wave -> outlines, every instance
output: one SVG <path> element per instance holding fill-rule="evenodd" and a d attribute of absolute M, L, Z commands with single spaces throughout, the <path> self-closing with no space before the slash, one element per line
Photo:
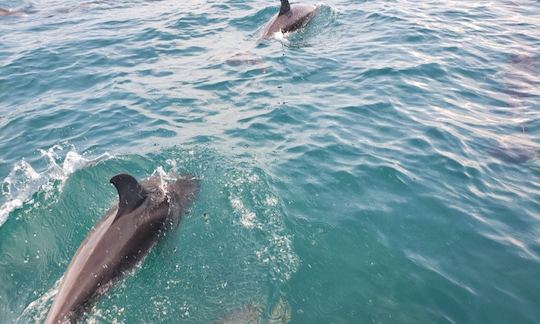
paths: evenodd
<path fill-rule="evenodd" d="M 68 145 L 64 146 L 58 144 L 46 150 L 39 150 L 40 157 L 34 162 L 34 166 L 25 160 L 24 158 L 14 164 L 8 176 L 3 179 L 1 186 L 2 198 L 0 201 L 0 226 L 6 222 L 10 214 L 25 205 L 34 203 L 33 196 L 39 192 L 44 192 L 46 198 L 49 200 L 62 191 L 65 182 L 70 174 L 84 167 L 110 157 L 108 152 L 94 159 L 89 159 L 84 157 L 76 151 L 73 147 Z M 45 165 L 45 167 L 40 170 L 39 165 Z"/>

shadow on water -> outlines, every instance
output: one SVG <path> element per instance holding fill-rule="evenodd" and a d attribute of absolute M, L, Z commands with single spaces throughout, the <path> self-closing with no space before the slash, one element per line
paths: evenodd
<path fill-rule="evenodd" d="M 528 99 L 534 99 L 538 94 L 536 89 L 539 83 L 538 76 L 538 68 L 540 68 L 537 56 L 531 51 L 523 53 L 510 55 L 507 71 L 503 76 L 505 85 L 504 92 L 512 98 L 510 106 L 513 109 L 512 114 L 516 119 L 523 121 L 525 120 L 520 112 L 522 107 L 528 107 Z M 519 164 L 535 160 L 540 156 L 540 148 L 536 142 L 528 136 L 528 131 L 526 123 L 522 122 L 518 125 L 519 133 L 511 136 L 505 136 L 498 140 L 495 146 L 487 149 L 490 155 L 506 163 Z"/>
<path fill-rule="evenodd" d="M 488 151 L 491 155 L 505 162 L 517 164 L 524 163 L 533 160 L 539 156 L 540 156 L 540 151 L 535 150 L 533 147 L 520 146 L 516 147 L 506 147 L 501 146 L 492 148 L 488 149 Z"/>

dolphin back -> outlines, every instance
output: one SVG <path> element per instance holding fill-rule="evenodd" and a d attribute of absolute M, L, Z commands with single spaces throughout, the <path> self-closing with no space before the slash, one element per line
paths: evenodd
<path fill-rule="evenodd" d="M 199 181 L 190 176 L 164 184 L 154 178 L 150 178 L 140 183 L 128 174 L 120 174 L 110 180 L 119 193 L 119 202 L 117 207 L 110 210 L 94 227 L 79 247 L 63 277 L 59 290 L 47 317 L 46 324 L 70 323 L 77 322 L 80 316 L 94 301 L 100 295 L 145 256 L 159 239 L 163 231 L 168 229 L 168 223 L 177 226 L 182 215 L 192 204 L 198 193 Z"/>
<path fill-rule="evenodd" d="M 192 176 L 186 176 L 167 185 L 167 193 L 170 199 L 169 214 L 172 217 L 171 222 L 176 228 L 183 213 L 190 208 L 198 194 L 199 190 L 199 180 L 198 180 Z"/>
<path fill-rule="evenodd" d="M 269 37 L 278 32 L 286 33 L 298 30 L 307 24 L 316 13 L 318 6 L 312 5 L 299 5 L 290 6 L 288 0 L 282 0 L 279 13 L 272 18 L 263 29 L 261 38 L 265 38 Z"/>

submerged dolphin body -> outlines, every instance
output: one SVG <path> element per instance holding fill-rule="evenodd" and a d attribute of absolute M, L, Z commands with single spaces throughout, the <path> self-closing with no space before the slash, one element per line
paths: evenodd
<path fill-rule="evenodd" d="M 6 16 L 11 15 L 14 13 L 11 11 L 6 9 L 0 8 L 0 16 Z"/>
<path fill-rule="evenodd" d="M 198 181 L 192 178 L 180 179 L 168 184 L 162 184 L 160 177 L 152 177 L 140 183 L 130 175 L 120 174 L 113 177 L 110 181 L 117 189 L 119 196 L 119 202 L 118 207 L 113 207 L 93 229 L 79 247 L 67 270 L 46 321 L 46 324 L 72 322 L 76 322 L 81 313 L 89 307 L 94 298 L 101 294 L 117 279 L 125 272 L 135 266 L 149 251 L 159 238 L 162 232 L 168 228 L 177 226 L 181 216 L 192 203 L 198 193 Z"/>
<path fill-rule="evenodd" d="M 268 38 L 278 32 L 282 32 L 283 33 L 295 31 L 305 26 L 311 19 L 317 11 L 317 6 L 313 5 L 298 5 L 290 6 L 289 1 L 287 0 L 281 0 L 281 5 L 279 13 L 271 19 L 271 20 L 263 29 L 261 38 Z"/>

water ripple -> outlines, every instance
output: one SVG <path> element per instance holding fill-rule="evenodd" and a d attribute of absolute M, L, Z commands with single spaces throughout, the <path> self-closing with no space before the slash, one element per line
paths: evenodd
<path fill-rule="evenodd" d="M 258 41 L 262 26 L 277 12 L 278 2 L 208 1 L 88 1 L 70 4 L 55 0 L 0 2 L 0 6 L 22 11 L 20 15 L 0 17 L 0 179 L 12 181 L 3 187 L 0 235 L 2 259 L 0 283 L 11 283 L 20 296 L 0 291 L 0 322 L 15 322 L 30 302 L 46 295 L 66 265 L 70 252 L 92 224 L 74 214 L 83 207 L 76 194 L 86 186 L 98 188 L 111 171 L 136 171 L 144 175 L 169 158 L 205 174 L 212 190 L 203 203 L 210 212 L 210 225 L 193 219 L 186 225 L 196 236 L 182 228 L 179 240 L 193 249 L 193 253 L 178 254 L 179 268 L 169 264 L 172 275 L 162 282 L 167 297 L 153 297 L 147 287 L 169 259 L 157 257 L 102 304 L 111 311 L 94 314 L 98 320 L 131 319 L 141 295 L 156 307 L 147 319 L 194 322 L 215 319 L 231 310 L 243 309 L 252 292 L 258 305 L 290 304 L 293 322 L 534 322 L 539 316 L 537 275 L 540 264 L 540 189 L 539 170 L 540 34 L 538 2 L 529 0 L 484 2 L 343 1 L 319 4 L 319 13 L 302 31 L 277 39 Z M 121 159 L 67 173 L 66 185 L 49 200 L 41 187 L 57 178 L 42 154 L 58 144 L 91 160 L 108 152 Z M 93 191 L 87 210 L 94 216 L 103 212 L 103 195 Z M 29 263 L 40 269 L 35 279 L 19 274 L 28 273 Z M 264 272 L 271 280 L 255 287 L 248 280 L 260 282 Z M 175 303 L 187 292 L 192 293 L 186 303 Z M 67 152 L 54 160 L 60 169 Z M 263 180 L 251 184 L 248 174 Z M 63 237 L 71 243 L 56 247 Z M 219 154 L 198 154 L 206 149 Z"/>

